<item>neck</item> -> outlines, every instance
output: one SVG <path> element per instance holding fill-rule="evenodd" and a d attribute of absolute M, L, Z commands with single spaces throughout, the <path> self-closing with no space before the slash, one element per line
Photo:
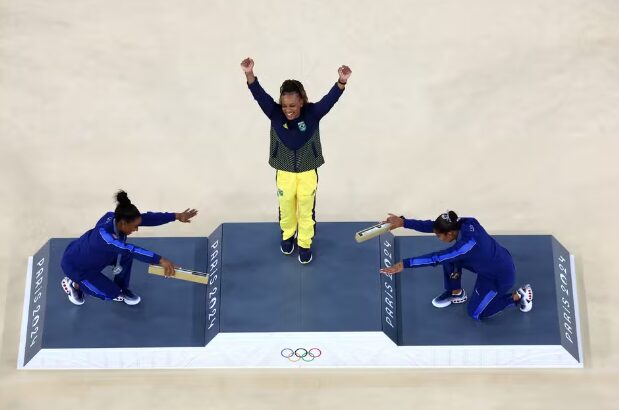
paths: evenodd
<path fill-rule="evenodd" d="M 123 232 L 121 231 L 119 222 L 115 222 L 114 225 L 114 229 L 116 234 L 120 236 L 121 235 L 123 235 Z"/>

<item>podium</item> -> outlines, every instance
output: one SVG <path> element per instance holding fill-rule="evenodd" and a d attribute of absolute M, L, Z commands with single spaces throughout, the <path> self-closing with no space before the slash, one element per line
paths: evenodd
<path fill-rule="evenodd" d="M 143 299 L 136 307 L 86 296 L 85 305 L 71 305 L 59 284 L 64 275 L 59 263 L 70 238 L 52 238 L 29 259 L 19 354 L 17 366 L 22 369 L 197 368 L 382 367 L 583 367 L 574 258 L 556 239 L 548 235 L 495 236 L 513 255 L 517 271 L 517 284 L 531 283 L 535 293 L 533 310 L 526 314 L 510 308 L 491 318 L 478 322 L 467 316 L 465 303 L 438 310 L 431 305 L 432 298 L 443 291 L 441 267 L 406 270 L 395 276 L 380 275 L 379 269 L 405 258 L 445 247 L 433 236 L 397 236 L 386 234 L 358 245 L 354 240 L 354 233 L 374 222 L 318 222 L 313 247 L 314 261 L 302 266 L 294 255 L 284 255 L 279 251 L 280 231 L 277 223 L 223 223 L 209 237 L 159 238 L 130 238 L 131 243 L 158 253 L 185 268 L 209 273 L 209 285 L 164 278 L 147 274 L 147 264 L 134 261 L 130 288 Z M 463 286 L 470 291 L 476 275 L 463 271 Z"/>

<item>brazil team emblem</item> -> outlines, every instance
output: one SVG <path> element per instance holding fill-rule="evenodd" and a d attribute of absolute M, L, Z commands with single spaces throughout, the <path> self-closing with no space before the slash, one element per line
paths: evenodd
<path fill-rule="evenodd" d="M 298 123 L 298 126 L 299 130 L 303 132 L 306 131 L 306 125 L 304 121 L 302 121 Z"/>

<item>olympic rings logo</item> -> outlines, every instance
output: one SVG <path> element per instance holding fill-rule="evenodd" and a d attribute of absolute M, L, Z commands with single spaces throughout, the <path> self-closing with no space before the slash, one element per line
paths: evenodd
<path fill-rule="evenodd" d="M 301 360 L 306 362 L 310 362 L 316 359 L 322 355 L 322 351 L 317 348 L 310 348 L 309 350 L 304 348 L 298 348 L 294 350 L 289 348 L 284 348 L 280 353 L 282 357 L 287 359 L 292 362 L 297 362 Z"/>

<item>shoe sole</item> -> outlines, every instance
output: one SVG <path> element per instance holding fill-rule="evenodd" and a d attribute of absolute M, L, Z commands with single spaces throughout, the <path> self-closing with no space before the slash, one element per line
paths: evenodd
<path fill-rule="evenodd" d="M 141 298 L 138 298 L 137 301 L 130 301 L 124 298 L 123 299 L 124 303 L 128 305 L 133 306 L 139 304 L 141 302 Z"/>
<path fill-rule="evenodd" d="M 458 304 L 465 303 L 468 299 L 466 295 L 462 298 L 456 299 L 457 300 L 452 300 L 447 302 L 443 302 L 443 304 L 437 304 L 440 302 L 435 302 L 435 300 L 432 300 L 432 305 L 437 308 L 444 308 L 452 304 Z"/>
<path fill-rule="evenodd" d="M 293 253 L 295 248 L 293 244 L 293 247 L 291 251 L 289 252 L 285 252 L 281 246 L 280 247 L 281 252 L 285 255 L 289 255 Z"/>
<path fill-rule="evenodd" d="M 519 307 L 520 311 L 526 313 L 531 311 L 532 309 L 532 302 L 529 302 L 525 308 Z"/>
<path fill-rule="evenodd" d="M 298 259 L 301 264 L 308 264 L 312 261 L 313 257 L 313 255 L 311 255 L 309 260 L 304 262 L 304 260 L 303 262 L 300 257 L 299 255 Z"/>

